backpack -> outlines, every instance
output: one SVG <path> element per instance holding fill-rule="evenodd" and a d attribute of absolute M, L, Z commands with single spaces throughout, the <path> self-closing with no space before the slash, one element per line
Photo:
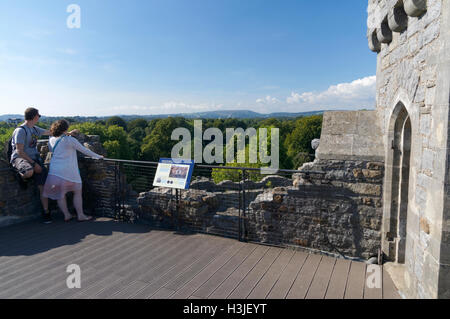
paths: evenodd
<path fill-rule="evenodd" d="M 11 165 L 11 158 L 13 150 L 12 142 L 13 138 L 13 135 L 12 137 L 8 139 L 5 145 L 4 152 L 4 156 L 6 161 Z M 17 127 L 24 130 L 27 136 L 27 130 L 22 126 Z"/>
<path fill-rule="evenodd" d="M 52 151 L 50 151 L 50 147 L 48 153 L 47 154 L 46 163 L 49 163 L 51 161 L 51 157 L 52 158 L 57 146 L 58 146 L 59 142 L 66 136 L 64 135 L 58 139 L 52 149 Z M 50 144 L 48 145 L 50 146 Z"/>

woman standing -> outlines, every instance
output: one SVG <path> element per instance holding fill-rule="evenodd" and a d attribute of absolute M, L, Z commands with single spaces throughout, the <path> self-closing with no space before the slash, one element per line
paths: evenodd
<path fill-rule="evenodd" d="M 86 216 L 83 211 L 82 198 L 82 182 L 78 168 L 77 151 L 95 159 L 101 159 L 104 157 L 91 151 L 80 144 L 74 137 L 66 135 L 70 124 L 64 120 L 60 120 L 53 123 L 50 129 L 52 136 L 49 140 L 49 150 L 53 152 L 51 160 L 49 173 L 44 188 L 43 196 L 50 198 L 57 201 L 59 207 L 64 214 L 66 222 L 73 218 L 68 209 L 65 195 L 69 192 L 74 192 L 73 202 L 78 216 L 78 221 L 87 221 L 93 218 L 90 216 Z"/>

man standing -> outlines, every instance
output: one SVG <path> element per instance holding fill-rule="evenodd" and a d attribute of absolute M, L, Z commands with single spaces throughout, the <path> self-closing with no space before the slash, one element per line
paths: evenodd
<path fill-rule="evenodd" d="M 48 173 L 37 149 L 37 142 L 39 137 L 43 135 L 50 135 L 50 131 L 37 127 L 36 125 L 41 116 L 36 108 L 29 108 L 25 110 L 25 123 L 18 127 L 13 133 L 12 142 L 11 141 L 12 147 L 11 164 L 19 173 L 21 177 L 25 180 L 33 177 L 39 189 L 42 208 L 42 216 L 44 223 L 51 223 L 52 221 L 50 213 L 48 209 L 48 198 L 42 197 L 43 189 Z M 68 134 L 77 133 L 76 129 Z"/>

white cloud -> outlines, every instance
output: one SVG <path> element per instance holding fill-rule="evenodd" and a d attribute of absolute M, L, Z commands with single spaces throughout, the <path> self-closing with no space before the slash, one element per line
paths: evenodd
<path fill-rule="evenodd" d="M 246 109 L 262 113 L 281 112 L 298 112 L 318 110 L 354 109 L 373 108 L 375 104 L 376 81 L 375 76 L 367 77 L 351 82 L 334 85 L 321 92 L 293 92 L 288 96 L 289 91 L 259 98 L 255 95 L 248 93 L 239 94 L 226 92 L 220 96 L 206 93 L 198 94 L 181 94 L 173 92 L 145 91 L 126 91 L 110 89 L 99 89 L 95 87 L 82 88 L 51 82 L 28 80 L 12 80 L 7 76 L 0 75 L 0 86 L 2 90 L 0 97 L 0 114 L 22 113 L 24 108 L 31 105 L 35 106 L 45 115 L 65 116 L 80 115 L 89 115 L 106 116 L 118 114 L 165 114 L 199 112 L 205 111 Z M 14 57 L 15 59 L 27 61 L 26 57 Z"/>
<path fill-rule="evenodd" d="M 354 81 L 330 86 L 327 90 L 323 91 L 299 92 L 291 92 L 290 96 L 280 100 L 269 95 L 264 98 L 258 98 L 256 102 L 260 112 L 273 112 L 273 107 L 276 106 L 278 111 L 290 112 L 294 112 L 318 110 L 355 109 L 372 108 L 375 106 L 376 88 L 376 76 L 368 76 Z"/>
<path fill-rule="evenodd" d="M 370 76 L 347 83 L 343 83 L 330 86 L 326 91 L 320 92 L 306 92 L 302 93 L 292 92 L 291 94 L 286 100 L 287 104 L 298 105 L 304 105 L 328 108 L 351 107 L 358 107 L 362 108 L 367 107 L 372 107 L 375 105 L 376 87 L 376 76 Z"/>
<path fill-rule="evenodd" d="M 261 104 L 270 105 L 280 103 L 280 101 L 276 98 L 269 96 L 264 97 L 266 98 L 258 98 L 256 101 L 256 103 Z"/>

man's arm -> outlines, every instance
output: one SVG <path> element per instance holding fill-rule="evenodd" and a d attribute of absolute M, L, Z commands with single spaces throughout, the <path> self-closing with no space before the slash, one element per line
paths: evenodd
<path fill-rule="evenodd" d="M 19 157 L 24 159 L 31 163 L 35 162 L 32 158 L 28 156 L 28 155 L 24 150 L 24 144 L 16 144 L 17 152 L 17 153 Z"/>
<path fill-rule="evenodd" d="M 51 136 L 51 134 L 50 130 L 44 129 L 40 127 L 36 126 L 34 126 L 34 129 L 37 130 L 39 136 Z"/>
<path fill-rule="evenodd" d="M 39 173 L 38 174 L 42 172 L 42 167 L 32 159 L 28 156 L 24 150 L 24 144 L 16 144 L 17 152 L 18 156 L 26 160 L 31 164 L 33 165 L 33 169 L 35 173 Z"/>

